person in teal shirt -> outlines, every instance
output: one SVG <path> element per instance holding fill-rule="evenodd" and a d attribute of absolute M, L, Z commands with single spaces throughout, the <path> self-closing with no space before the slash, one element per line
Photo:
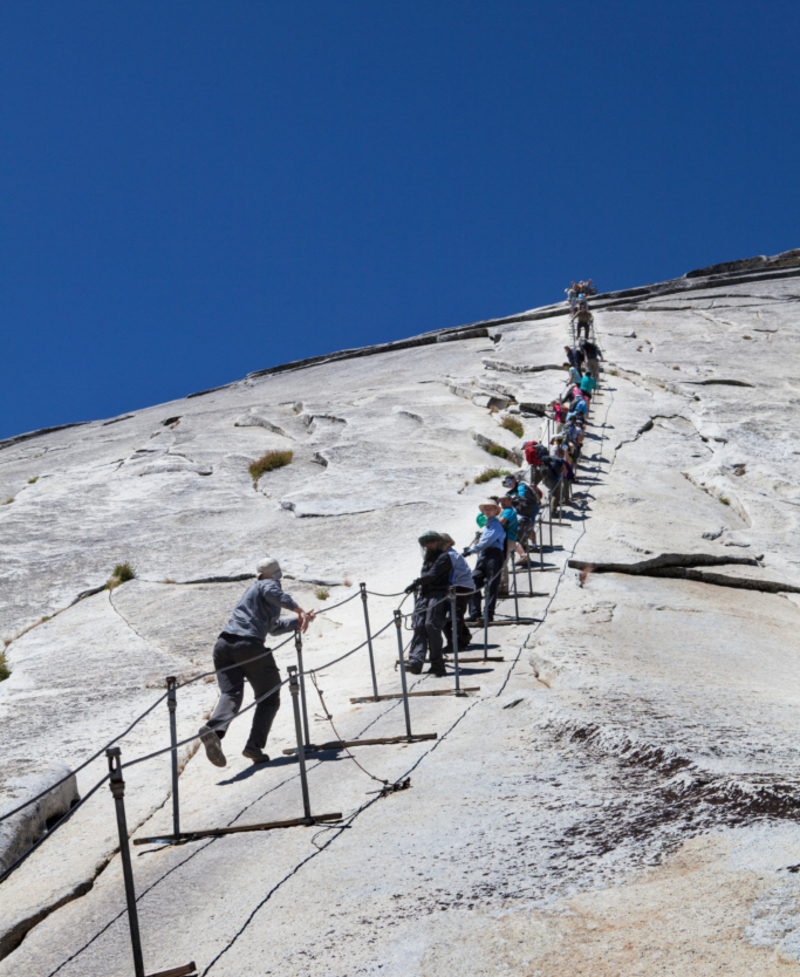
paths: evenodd
<path fill-rule="evenodd" d="M 581 380 L 580 384 L 580 388 L 582 392 L 591 396 L 593 392 L 597 389 L 597 385 L 596 381 L 592 375 L 587 373 Z"/>

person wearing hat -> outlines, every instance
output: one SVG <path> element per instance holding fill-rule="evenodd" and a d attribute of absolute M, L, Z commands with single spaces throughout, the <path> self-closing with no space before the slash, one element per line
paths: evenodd
<path fill-rule="evenodd" d="M 415 674 L 421 674 L 427 652 L 429 651 L 431 664 L 428 672 L 440 678 L 446 674 L 443 652 L 443 630 L 445 626 L 448 610 L 447 594 L 451 578 L 452 564 L 447 554 L 445 541 L 440 533 L 428 530 L 418 540 L 423 549 L 424 557 L 420 575 L 406 589 L 406 593 L 416 592 L 413 620 L 414 634 L 409 652 L 408 670 Z"/>
<path fill-rule="evenodd" d="M 486 613 L 488 621 L 493 621 L 500 580 L 500 573 L 503 565 L 506 533 L 498 518 L 502 511 L 500 506 L 493 500 L 489 500 L 478 507 L 487 520 L 479 540 L 473 545 L 463 551 L 464 557 L 474 553 L 480 554 L 472 575 L 476 591 L 472 596 L 470 604 L 470 619 L 476 620 L 481 618 L 481 589 L 486 585 L 488 590 Z"/>
<path fill-rule="evenodd" d="M 464 557 L 454 549 L 454 540 L 447 533 L 441 533 L 445 546 L 445 550 L 451 561 L 452 567 L 450 583 L 456 590 L 456 624 L 459 648 L 464 649 L 470 644 L 471 634 L 464 620 L 470 596 L 474 588 L 474 583 L 471 570 Z M 449 616 L 449 623 L 445 632 L 446 639 L 445 654 L 453 654 L 452 620 Z M 449 606 L 448 611 L 453 611 Z"/>
<path fill-rule="evenodd" d="M 270 650 L 263 647 L 268 634 L 276 635 L 296 630 L 304 633 L 315 615 L 315 611 L 306 612 L 280 587 L 281 569 L 277 559 L 265 556 L 256 566 L 257 579 L 246 591 L 235 608 L 231 617 L 214 645 L 213 656 L 220 696 L 213 714 L 199 732 L 208 759 L 216 766 L 223 767 L 227 762 L 221 743 L 228 726 L 242 705 L 245 678 L 250 684 L 256 699 L 261 699 L 255 708 L 249 737 L 242 755 L 254 763 L 266 762 L 270 757 L 263 752 L 269 732 L 280 705 L 280 673 Z M 281 608 L 286 608 L 297 615 L 296 619 L 280 620 Z"/>

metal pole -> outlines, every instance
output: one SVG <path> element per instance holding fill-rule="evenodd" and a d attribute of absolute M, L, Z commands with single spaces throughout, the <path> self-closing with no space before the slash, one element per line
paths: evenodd
<path fill-rule="evenodd" d="M 295 644 L 299 677 L 300 701 L 302 707 L 303 727 L 305 739 L 304 748 L 308 749 L 311 745 L 307 707 L 304 677 L 304 670 L 302 654 L 302 638 L 299 631 L 295 633 Z"/>
<path fill-rule="evenodd" d="M 134 884 L 124 803 L 125 784 L 122 774 L 120 757 L 121 753 L 120 748 L 114 747 L 106 750 L 110 775 L 109 783 L 115 804 L 126 898 L 133 956 L 135 977 L 145 977 Z"/>
<path fill-rule="evenodd" d="M 311 812 L 305 760 L 305 751 L 303 740 L 299 702 L 298 697 L 300 690 L 300 684 L 298 680 L 298 670 L 296 666 L 288 666 L 290 690 L 292 699 L 297 745 L 297 753 L 299 764 L 304 813 L 305 818 L 311 820 Z"/>
<path fill-rule="evenodd" d="M 543 549 L 544 547 L 543 518 L 543 512 L 540 507 L 539 518 L 539 532 L 538 536 L 539 542 L 540 572 L 544 571 Z"/>
<path fill-rule="evenodd" d="M 408 739 L 412 738 L 411 724 L 408 697 L 407 680 L 406 675 L 402 633 L 402 616 L 399 610 L 395 608 L 394 615 L 396 628 L 398 647 L 398 652 L 405 719 L 407 733 Z"/>
<path fill-rule="evenodd" d="M 552 525 L 552 492 L 548 497 L 549 526 L 549 544 L 552 549 L 553 544 Z"/>
<path fill-rule="evenodd" d="M 450 600 L 452 636 L 455 677 L 455 695 L 461 695 L 460 686 L 460 673 L 458 655 L 459 651 L 458 640 L 457 594 L 455 587 L 451 587 L 449 596 Z"/>
<path fill-rule="evenodd" d="M 487 661 L 488 657 L 488 614 L 489 592 L 489 580 L 487 580 L 484 586 L 483 618 L 484 624 L 484 661 Z"/>
<path fill-rule="evenodd" d="M 510 559 L 512 572 L 515 612 L 515 618 L 518 623 L 519 621 L 519 614 L 518 599 L 517 582 L 515 565 L 514 554 L 514 550 L 512 547 L 510 555 Z"/>
<path fill-rule="evenodd" d="M 378 690 L 370 624 L 367 604 L 368 596 L 366 590 L 366 583 L 362 582 L 360 585 L 367 639 L 370 666 L 374 698 L 378 698 Z"/>
<path fill-rule="evenodd" d="M 526 556 L 527 572 L 529 584 L 529 593 L 532 593 L 532 575 L 530 557 L 530 531 L 524 545 Z M 532 528 L 535 533 L 536 521 L 534 517 L 532 521 Z"/>
<path fill-rule="evenodd" d="M 167 702 L 169 711 L 171 750 L 172 796 L 173 832 L 177 837 L 180 833 L 178 768 L 176 710 L 177 706 L 176 676 L 167 676 L 166 680 L 168 692 Z"/>
<path fill-rule="evenodd" d="M 563 475 L 559 482 L 558 506 L 559 526 L 560 528 L 562 525 L 563 494 L 563 484 L 564 486 Z"/>

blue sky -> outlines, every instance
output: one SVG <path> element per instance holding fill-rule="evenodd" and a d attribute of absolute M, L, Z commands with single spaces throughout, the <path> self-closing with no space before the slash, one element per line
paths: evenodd
<path fill-rule="evenodd" d="M 669 278 L 709 263 L 800 246 L 798 211 L 800 4 L 779 2 L 486 2 L 431 0 L 242 0 L 129 2 L 9 0 L 0 6 L 0 310 L 4 383 L 0 387 L 0 438 L 43 426 L 111 416 L 223 383 L 276 363 L 509 313 L 558 300 L 570 278 L 593 277 L 604 291 Z"/>

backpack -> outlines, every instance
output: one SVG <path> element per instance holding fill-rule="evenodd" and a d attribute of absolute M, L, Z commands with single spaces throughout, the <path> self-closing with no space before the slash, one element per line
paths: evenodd
<path fill-rule="evenodd" d="M 537 449 L 540 447 L 537 441 L 531 441 L 523 444 L 523 450 L 525 459 L 527 464 L 537 466 L 540 464 L 539 456 Z"/>
<path fill-rule="evenodd" d="M 547 448 L 535 441 L 530 441 L 523 445 L 524 454 L 527 464 L 537 467 L 542 464 L 542 458 L 547 455 Z"/>
<path fill-rule="evenodd" d="M 530 519 L 533 515 L 538 501 L 535 492 L 531 487 L 524 483 L 520 483 L 517 493 L 512 498 L 513 506 L 518 515 Z M 519 489 L 523 489 L 521 494 Z"/>

